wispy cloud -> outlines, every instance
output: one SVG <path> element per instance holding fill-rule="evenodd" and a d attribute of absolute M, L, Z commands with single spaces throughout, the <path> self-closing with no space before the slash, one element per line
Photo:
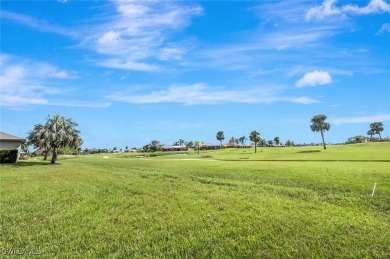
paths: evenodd
<path fill-rule="evenodd" d="M 193 60 L 199 61 L 197 65 L 203 67 L 210 67 L 223 70 L 236 70 L 247 71 L 253 75 L 260 69 L 269 71 L 275 63 L 279 65 L 278 70 L 279 74 L 291 69 L 289 66 L 294 66 L 298 63 L 312 63 L 313 60 L 319 60 L 319 63 L 330 56 L 335 56 L 340 53 L 335 51 L 324 57 L 323 53 L 334 46 L 327 45 L 327 40 L 341 34 L 348 23 L 341 24 L 336 22 L 318 23 L 308 23 L 305 19 L 305 11 L 310 7 L 310 3 L 306 1 L 297 1 L 292 8 L 291 1 L 265 1 L 248 11 L 254 11 L 258 16 L 258 26 L 254 29 L 224 43 L 212 46 L 207 46 L 197 52 Z M 304 55 L 301 53 L 311 53 Z"/>
<path fill-rule="evenodd" d="M 377 115 L 366 116 L 352 117 L 347 117 L 330 119 L 331 122 L 337 125 L 346 124 L 353 124 L 366 123 L 379 122 L 390 121 L 390 114 L 379 114 Z"/>
<path fill-rule="evenodd" d="M 40 79 L 45 78 L 66 78 L 69 74 L 66 70 L 61 70 L 48 64 L 36 62 L 26 61 L 21 62 L 21 61 L 10 55 L 0 54 L 0 61 L 1 68 L 0 75 L 0 86 L 1 106 L 14 106 L 26 104 L 48 104 L 45 95 L 58 93 L 59 89 L 50 88 L 43 86 Z"/>
<path fill-rule="evenodd" d="M 370 0 L 366 6 L 350 5 L 352 4 L 343 5 L 339 7 L 336 5 L 339 0 L 324 0 L 321 5 L 316 6 L 311 8 L 307 10 L 306 15 L 306 20 L 323 20 L 328 17 L 335 16 L 345 16 L 349 14 L 361 15 L 365 15 L 383 13 L 390 13 L 390 5 L 382 0 Z"/>
<path fill-rule="evenodd" d="M 155 65 L 147 63 L 134 61 L 130 60 L 127 60 L 119 58 L 111 58 L 113 59 L 108 59 L 100 61 L 97 61 L 96 64 L 103 67 L 121 69 L 125 70 L 140 71 L 154 71 L 162 69 L 159 65 Z"/>
<path fill-rule="evenodd" d="M 47 86 L 48 82 L 61 80 L 65 80 L 77 78 L 77 73 L 64 70 L 47 63 L 33 61 L 10 55 L 4 54 L 0 54 L 0 107 L 15 107 L 29 105 L 52 105 L 61 106 L 84 107 L 105 107 L 110 104 L 106 102 L 102 103 L 95 102 L 75 101 L 68 101 L 66 100 L 58 101 L 50 99 L 51 96 L 57 96 L 64 93 L 64 90 L 55 87 Z"/>
<path fill-rule="evenodd" d="M 365 15 L 381 13 L 390 13 L 390 6 L 386 1 L 380 0 L 371 0 L 366 6 L 360 7 L 356 5 L 348 5 L 342 6 L 342 10 L 347 13 L 349 13 L 361 15 Z"/>
<path fill-rule="evenodd" d="M 14 21 L 39 31 L 48 32 L 63 35 L 78 40 L 77 47 L 92 50 L 101 56 L 92 60 L 97 66 L 126 70 L 145 71 L 160 70 L 162 64 L 182 59 L 188 50 L 190 37 L 175 41 L 175 34 L 180 32 L 190 24 L 193 17 L 202 15 L 203 11 L 200 5 L 194 3 L 162 0 L 144 1 L 120 0 L 111 0 L 105 7 L 105 12 L 99 15 L 105 19 L 96 18 L 72 28 L 67 28 L 45 20 L 18 13 L 2 10 L 0 14 L 1 19 L 6 19 Z M 67 3 L 67 0 L 57 0 L 62 3 Z"/>
<path fill-rule="evenodd" d="M 306 19 L 309 20 L 314 19 L 321 20 L 325 18 L 326 17 L 335 15 L 339 15 L 343 14 L 341 9 L 336 7 L 335 4 L 336 4 L 338 0 L 325 0 L 321 5 L 310 8 L 306 13 Z"/>
<path fill-rule="evenodd" d="M 332 78 L 328 71 L 316 71 L 308 72 L 301 78 L 296 82 L 295 86 L 300 88 L 309 86 L 313 87 L 314 86 L 323 85 L 332 83 Z"/>
<path fill-rule="evenodd" d="M 386 33 L 390 33 L 390 23 L 386 23 L 382 25 L 380 30 L 376 33 L 376 35 L 380 35 Z"/>
<path fill-rule="evenodd" d="M 0 10 L 0 19 L 8 19 L 32 28 L 39 31 L 53 33 L 61 35 L 72 38 L 80 38 L 81 34 L 76 30 L 64 27 L 60 25 L 52 23 L 42 19 L 40 19 L 26 15 L 8 11 Z"/>
<path fill-rule="evenodd" d="M 276 102 L 292 102 L 304 104 L 317 103 L 317 100 L 307 97 L 302 96 L 298 97 L 284 96 L 280 95 L 279 91 L 271 88 L 263 89 L 256 88 L 252 89 L 215 90 L 215 88 L 202 83 L 199 83 L 191 85 L 171 86 L 165 89 L 161 90 L 152 91 L 149 93 L 138 94 L 132 91 L 125 92 L 123 91 L 114 93 L 106 97 L 110 100 L 122 102 L 139 104 L 146 103 L 178 103 L 188 105 L 221 104 L 219 103 L 236 103 L 257 104 L 261 103 L 268 104 Z"/>
<path fill-rule="evenodd" d="M 109 102 L 104 102 L 84 101 L 76 101 L 56 100 L 51 100 L 46 103 L 47 105 L 56 106 L 71 107 L 90 108 L 105 108 L 111 106 L 111 103 Z"/>
<path fill-rule="evenodd" d="M 91 48 L 98 53 L 109 58 L 97 61 L 97 65 L 101 66 L 127 70 L 150 71 L 156 70 L 160 68 L 158 63 L 181 59 L 186 52 L 186 44 L 181 42 L 177 42 L 172 39 L 175 33 L 179 32 L 190 24 L 192 17 L 201 15 L 203 10 L 199 5 L 167 1 L 135 1 L 113 0 L 112 3 L 116 13 L 111 15 L 106 19 L 110 22 L 96 24 L 86 32 L 86 36 L 82 44 L 83 47 Z"/>

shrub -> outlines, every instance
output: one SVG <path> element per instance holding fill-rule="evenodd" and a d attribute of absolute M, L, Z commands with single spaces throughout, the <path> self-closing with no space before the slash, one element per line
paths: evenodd
<path fill-rule="evenodd" d="M 0 163 L 16 163 L 18 154 L 18 150 L 16 149 L 9 150 L 7 149 L 0 149 Z"/>

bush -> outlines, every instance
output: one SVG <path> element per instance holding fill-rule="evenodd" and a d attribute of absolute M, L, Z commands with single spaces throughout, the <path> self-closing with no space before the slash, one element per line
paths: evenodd
<path fill-rule="evenodd" d="M 16 149 L 9 150 L 7 149 L 1 149 L 0 152 L 0 163 L 16 163 L 18 154 L 18 150 Z"/>

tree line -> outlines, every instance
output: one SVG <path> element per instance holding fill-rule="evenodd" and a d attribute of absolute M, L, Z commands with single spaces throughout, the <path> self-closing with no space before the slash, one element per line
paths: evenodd
<path fill-rule="evenodd" d="M 43 151 L 44 155 L 44 160 L 46 160 L 50 150 L 52 153 L 51 163 L 55 163 L 58 156 L 58 150 L 61 148 L 75 150 L 77 154 L 81 149 L 83 142 L 80 136 L 80 132 L 75 128 L 79 125 L 71 119 L 59 115 L 55 113 L 51 116 L 48 116 L 44 124 L 35 124 L 33 130 L 28 132 L 27 143 Z M 310 128 L 314 132 L 320 132 L 323 146 L 324 149 L 326 149 L 324 134 L 325 131 L 329 131 L 331 126 L 327 121 L 327 116 L 323 114 L 312 116 Z M 276 137 L 272 140 L 261 139 L 260 134 L 257 130 L 252 130 L 249 135 L 249 139 L 254 145 L 255 149 L 255 153 L 257 153 L 257 147 L 266 145 L 271 146 L 275 143 L 276 145 L 280 145 L 280 138 Z M 367 133 L 372 139 L 374 135 L 379 135 L 380 140 L 382 140 L 381 132 L 384 130 L 384 126 L 382 122 L 374 122 L 370 124 L 370 128 Z M 190 148 L 200 148 L 204 143 L 200 141 L 187 141 L 180 139 L 172 144 L 175 146 L 180 147 L 184 146 Z M 153 140 L 148 144 L 144 145 L 142 149 L 146 152 L 152 152 L 161 150 L 162 144 L 157 140 Z M 240 144 L 244 147 L 247 140 L 246 135 L 238 138 L 232 137 L 229 140 L 229 146 L 236 147 L 234 146 Z M 222 143 L 225 138 L 224 132 L 219 130 L 216 134 L 216 139 L 221 142 L 219 148 L 222 148 Z M 295 145 L 293 141 L 289 140 L 284 144 L 287 146 Z M 127 146 L 125 150 L 129 150 Z"/>

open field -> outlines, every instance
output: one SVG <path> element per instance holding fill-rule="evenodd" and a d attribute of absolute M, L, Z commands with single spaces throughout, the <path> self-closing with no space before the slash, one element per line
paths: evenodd
<path fill-rule="evenodd" d="M 1 231 L 0 246 L 1 250 L 20 248 L 36 249 L 45 257 L 198 257 L 257 257 L 264 258 L 287 257 L 371 257 L 390 258 L 390 143 L 371 143 L 369 144 L 330 146 L 325 152 L 321 147 L 259 148 L 256 155 L 253 149 L 241 150 L 235 149 L 211 151 L 201 151 L 200 155 L 190 152 L 186 154 L 140 158 L 140 154 L 103 154 L 74 157 L 59 157 L 59 165 L 51 166 L 41 160 L 20 162 L 16 165 L 0 165 L 0 210 Z M 374 183 L 378 183 L 374 198 L 371 194 Z"/>

